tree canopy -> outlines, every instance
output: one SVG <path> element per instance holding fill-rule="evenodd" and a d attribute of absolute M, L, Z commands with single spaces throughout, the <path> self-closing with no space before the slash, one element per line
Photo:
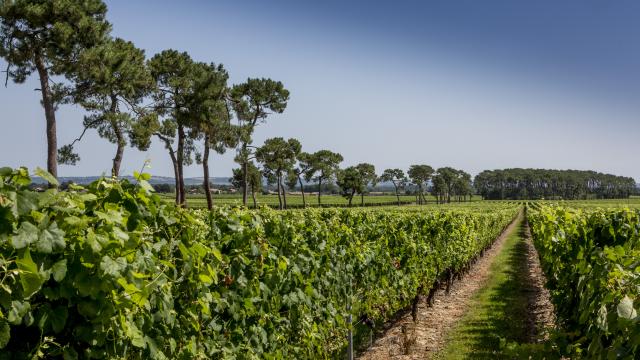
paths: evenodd
<path fill-rule="evenodd" d="M 0 1 L 0 55 L 8 62 L 7 79 L 11 78 L 16 83 L 22 83 L 36 70 L 39 76 L 42 104 L 45 111 L 47 143 L 47 171 L 57 178 L 57 127 L 55 114 L 57 107 L 65 93 L 63 86 L 53 81 L 50 76 L 67 75 L 75 71 L 76 61 L 83 50 L 94 46 L 104 41 L 111 28 L 105 18 L 107 7 L 101 0 L 76 1 L 72 0 L 19 0 L 17 1 Z"/>
<path fill-rule="evenodd" d="M 289 97 L 289 92 L 281 82 L 270 79 L 262 78 L 249 78 L 246 82 L 232 86 L 230 93 L 230 99 L 237 116 L 239 123 L 239 137 L 241 145 L 236 159 L 245 173 L 244 179 L 249 179 L 246 175 L 248 169 L 247 165 L 251 157 L 252 152 L 249 146 L 252 142 L 252 136 L 255 128 L 260 122 L 265 121 L 270 113 L 282 113 L 286 108 Z M 244 183 L 243 188 L 243 204 L 246 205 L 247 199 L 248 183 Z"/>
<path fill-rule="evenodd" d="M 84 107 L 90 114 L 84 118 L 84 130 L 92 128 L 97 130 L 99 135 L 116 145 L 116 152 L 113 159 L 112 176 L 118 176 L 125 146 L 136 119 L 135 112 L 131 111 L 148 95 L 153 87 L 153 80 L 145 65 L 145 55 L 143 50 L 136 48 L 132 42 L 117 38 L 107 40 L 101 45 L 88 49 L 81 53 L 72 77 L 75 87 L 73 94 L 73 101 Z M 59 162 L 74 164 L 80 158 L 72 153 L 73 143 L 63 147 L 59 153 Z M 75 140 L 81 140 L 82 136 Z"/>
<path fill-rule="evenodd" d="M 626 198 L 636 190 L 636 184 L 633 178 L 600 173 L 594 171 L 564 170 L 531 169 L 513 168 L 500 170 L 486 170 L 477 175 L 474 180 L 474 185 L 478 193 L 486 199 L 578 199 L 597 198 L 601 199 L 614 198 Z"/>
<path fill-rule="evenodd" d="M 391 182 L 394 187 L 398 205 L 400 205 L 399 192 L 398 194 L 399 188 L 405 187 L 407 179 L 405 175 L 403 170 L 396 168 L 394 169 L 385 169 L 383 173 L 382 173 L 380 177 L 380 181 L 385 182 Z"/>
<path fill-rule="evenodd" d="M 325 181 L 333 180 L 339 168 L 339 164 L 343 161 L 343 157 L 341 154 L 333 152 L 329 150 L 320 150 L 308 156 L 309 169 L 306 175 L 306 180 L 309 181 L 314 178 L 318 184 L 318 204 L 321 204 L 322 183 Z"/>
<path fill-rule="evenodd" d="M 424 190 L 434 173 L 434 169 L 428 165 L 411 165 L 407 173 L 409 178 L 413 184 L 418 187 L 418 203 L 421 204 L 426 202 L 424 195 Z"/>
<path fill-rule="evenodd" d="M 283 181 L 285 176 L 293 167 L 297 157 L 301 150 L 301 146 L 299 141 L 295 139 L 291 139 L 285 140 L 280 137 L 266 139 L 264 145 L 256 150 L 256 160 L 261 163 L 266 171 L 274 176 L 276 180 L 279 200 L 280 208 L 286 208 L 286 192 L 284 189 Z"/>

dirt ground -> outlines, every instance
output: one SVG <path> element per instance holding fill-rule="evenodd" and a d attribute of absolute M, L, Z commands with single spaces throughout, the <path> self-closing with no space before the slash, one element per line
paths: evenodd
<path fill-rule="evenodd" d="M 538 254 L 534 247 L 528 223 L 525 222 L 525 243 L 527 247 L 527 252 L 529 267 L 529 314 L 532 316 L 529 318 L 530 336 L 529 341 L 533 343 L 537 342 L 541 342 L 548 339 L 548 330 L 552 329 L 555 325 L 555 311 L 550 299 L 550 293 L 545 287 L 546 279 L 541 268 Z"/>

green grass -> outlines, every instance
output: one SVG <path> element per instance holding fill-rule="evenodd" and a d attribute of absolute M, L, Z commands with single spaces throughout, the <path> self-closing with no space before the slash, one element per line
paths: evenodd
<path fill-rule="evenodd" d="M 496 257 L 490 268 L 490 274 L 486 284 L 475 296 L 467 313 L 459 323 L 449 333 L 445 349 L 436 355 L 436 359 L 550 359 L 557 358 L 545 350 L 543 345 L 527 344 L 528 331 L 527 327 L 528 309 L 527 289 L 522 285 L 529 281 L 527 273 L 527 253 L 524 241 L 524 224 L 521 219 L 515 230 L 508 237 L 502 250 Z"/>
<path fill-rule="evenodd" d="M 213 201 L 215 205 L 238 205 L 242 204 L 242 194 L 213 194 Z M 373 196 L 365 196 L 364 200 L 366 204 L 384 204 L 393 205 L 397 202 L 396 195 L 377 195 Z M 192 208 L 202 208 L 206 207 L 206 199 L 204 194 L 187 194 L 187 200 L 188 206 Z M 321 200 L 322 204 L 327 205 L 347 205 L 349 200 L 339 195 L 322 195 Z M 257 204 L 278 205 L 278 195 L 263 195 L 261 194 L 257 196 Z M 290 205 L 303 205 L 302 195 L 294 194 L 296 195 L 287 195 L 287 203 Z M 307 205 L 312 206 L 317 206 L 317 195 L 308 195 L 307 193 L 306 198 Z M 400 201 L 407 202 L 415 201 L 415 196 L 411 195 L 400 195 Z M 361 202 L 361 198 L 357 195 L 353 200 L 353 206 L 359 206 Z M 169 200 L 174 199 L 174 194 L 170 193 L 160 195 Z M 435 204 L 435 197 L 426 197 L 430 204 Z M 474 197 L 473 202 L 481 199 L 478 197 Z M 252 200 L 249 196 L 249 204 L 252 205 Z"/>

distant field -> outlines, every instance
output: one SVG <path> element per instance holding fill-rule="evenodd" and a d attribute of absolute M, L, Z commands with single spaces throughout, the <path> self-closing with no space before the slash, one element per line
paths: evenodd
<path fill-rule="evenodd" d="M 213 202 L 217 205 L 242 205 L 242 194 L 221 194 L 219 195 L 213 195 Z M 395 195 L 377 195 L 375 196 L 365 196 L 364 199 L 365 204 L 374 205 L 392 205 L 396 204 L 397 200 Z M 329 206 L 333 205 L 340 206 L 344 206 L 348 204 L 348 200 L 340 195 L 322 195 L 321 200 L 323 206 Z M 206 198 L 204 194 L 189 194 L 187 197 L 187 203 L 190 208 L 199 208 L 206 207 Z M 261 195 L 256 196 L 258 205 L 278 206 L 278 195 Z M 287 205 L 299 206 L 303 204 L 302 195 L 287 195 Z M 317 195 L 306 195 L 306 201 L 308 206 L 317 206 Z M 415 202 L 415 196 L 411 195 L 401 195 L 399 200 L 405 204 L 408 202 Z M 361 202 L 360 196 L 353 198 L 352 206 L 359 206 Z M 160 195 L 169 201 L 174 199 L 175 195 L 171 193 Z M 427 196 L 428 203 L 434 204 L 436 200 L 435 197 Z M 482 200 L 477 195 L 472 201 Z M 249 205 L 252 205 L 252 200 L 249 196 Z"/>
<path fill-rule="evenodd" d="M 530 202 L 539 202 L 547 204 L 561 204 L 566 206 L 584 208 L 617 208 L 621 207 L 640 208 L 640 197 L 631 197 L 627 199 L 570 200 L 566 201 L 559 200 L 555 201 L 547 200 L 494 200 L 482 201 L 481 196 L 473 196 L 472 202 L 500 203 L 503 202 L 519 203 Z M 365 196 L 364 201 L 366 205 L 390 206 L 394 206 L 397 201 L 395 195 L 378 195 L 374 196 Z M 242 205 L 242 194 L 221 194 L 219 195 L 213 195 L 213 201 L 215 205 Z M 322 206 L 346 206 L 348 203 L 347 199 L 339 195 L 322 195 Z M 202 208 L 206 207 L 206 199 L 204 194 L 189 194 L 187 197 L 187 203 L 189 208 Z M 278 206 L 278 199 L 277 195 L 261 195 L 257 195 L 257 202 L 259 206 L 261 205 Z M 302 195 L 287 195 L 287 203 L 293 207 L 298 207 L 302 205 Z M 400 200 L 403 205 L 415 204 L 415 197 L 412 195 L 401 195 Z M 306 195 L 307 206 L 312 207 L 317 206 L 317 195 Z M 173 201 L 175 195 L 172 193 L 163 193 L 159 195 L 169 201 Z M 361 201 L 359 196 L 353 199 L 353 207 L 360 206 Z M 427 196 L 428 205 L 436 204 L 436 199 L 432 196 Z M 452 206 L 464 205 L 452 199 Z M 249 196 L 249 205 L 252 206 L 252 200 Z"/>

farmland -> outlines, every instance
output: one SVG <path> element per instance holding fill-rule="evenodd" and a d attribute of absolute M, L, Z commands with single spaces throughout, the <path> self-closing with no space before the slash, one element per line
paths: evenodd
<path fill-rule="evenodd" d="M 365 206 L 374 205 L 378 206 L 393 205 L 397 204 L 397 199 L 395 195 L 374 195 L 376 196 L 365 195 L 364 200 Z M 242 205 L 242 196 L 233 194 L 220 194 L 218 195 L 213 195 L 214 203 L 218 205 Z M 345 197 L 338 195 L 322 195 L 322 206 L 326 207 L 337 206 L 348 206 L 348 201 Z M 207 205 L 205 196 L 202 194 L 190 194 L 186 197 L 189 208 L 205 208 Z M 274 207 L 278 205 L 278 199 L 277 195 L 265 195 L 261 194 L 256 196 L 258 206 L 265 205 Z M 301 207 L 303 203 L 301 195 L 295 194 L 291 194 L 287 196 L 288 205 L 292 207 Z M 412 195 L 400 195 L 399 197 L 402 204 L 415 204 L 417 198 Z M 317 195 L 311 195 L 307 194 L 306 197 L 307 206 L 312 207 L 317 206 Z M 173 201 L 175 198 L 175 194 L 159 194 L 168 201 Z M 427 204 L 435 204 L 438 200 L 432 196 L 426 196 Z M 353 206 L 360 206 L 362 200 L 358 197 L 354 202 Z M 473 196 L 470 201 L 478 201 L 482 199 L 478 196 Z"/>
<path fill-rule="evenodd" d="M 596 330 L 566 338 L 567 345 L 550 344 L 554 352 L 600 357 L 615 346 L 616 351 L 634 355 L 638 348 L 633 337 L 637 290 L 629 284 L 636 276 L 638 210 L 621 210 L 615 201 L 594 202 L 582 201 L 555 205 L 550 202 L 478 201 L 440 205 L 338 209 L 275 210 L 220 206 L 211 211 L 179 209 L 151 191 L 146 175 L 138 175 L 137 185 L 104 179 L 84 188 L 38 193 L 26 189 L 29 179 L 27 171 L 4 169 L 2 175 L 3 242 L 0 250 L 4 279 L 1 291 L 3 348 L 18 355 L 41 351 L 43 356 L 100 353 L 107 357 L 126 351 L 131 358 L 236 357 L 239 352 L 251 357 L 302 358 L 332 357 L 346 351 L 345 336 L 351 328 L 357 347 L 362 348 L 362 340 L 407 308 L 419 322 L 418 307 L 428 306 L 439 289 L 465 285 L 465 274 L 526 206 L 535 244 L 539 248 L 544 272 L 558 282 L 549 283 L 559 320 L 558 329 L 572 335 L 578 330 L 609 326 L 606 334 Z M 612 264 L 628 269 L 607 281 L 620 284 L 610 290 L 593 286 L 590 295 L 568 292 L 578 279 L 557 274 L 591 273 L 590 284 L 597 284 Z M 578 226 L 590 226 L 598 237 L 606 227 L 609 240 L 581 245 L 580 256 L 570 244 L 583 244 Z M 581 259 L 601 256 L 607 256 L 599 271 L 566 271 L 565 266 L 588 267 Z M 22 336 L 36 328 L 44 334 L 43 340 Z M 583 303 L 582 296 L 595 297 L 584 310 L 571 304 Z M 79 329 L 91 329 L 84 338 L 72 336 Z M 559 234 L 567 237 L 558 244 L 551 240 Z M 49 350 L 40 350 L 49 343 L 59 344 Z M 510 237 L 511 249 L 521 240 Z M 597 306 L 596 316 L 583 320 Z M 585 328 L 584 320 L 598 326 Z M 640 205 L 636 198 L 627 204 Z M 496 310 L 489 317 L 502 316 Z M 444 296 L 440 301 L 455 301 Z M 519 291 L 520 282 L 511 291 Z"/>

